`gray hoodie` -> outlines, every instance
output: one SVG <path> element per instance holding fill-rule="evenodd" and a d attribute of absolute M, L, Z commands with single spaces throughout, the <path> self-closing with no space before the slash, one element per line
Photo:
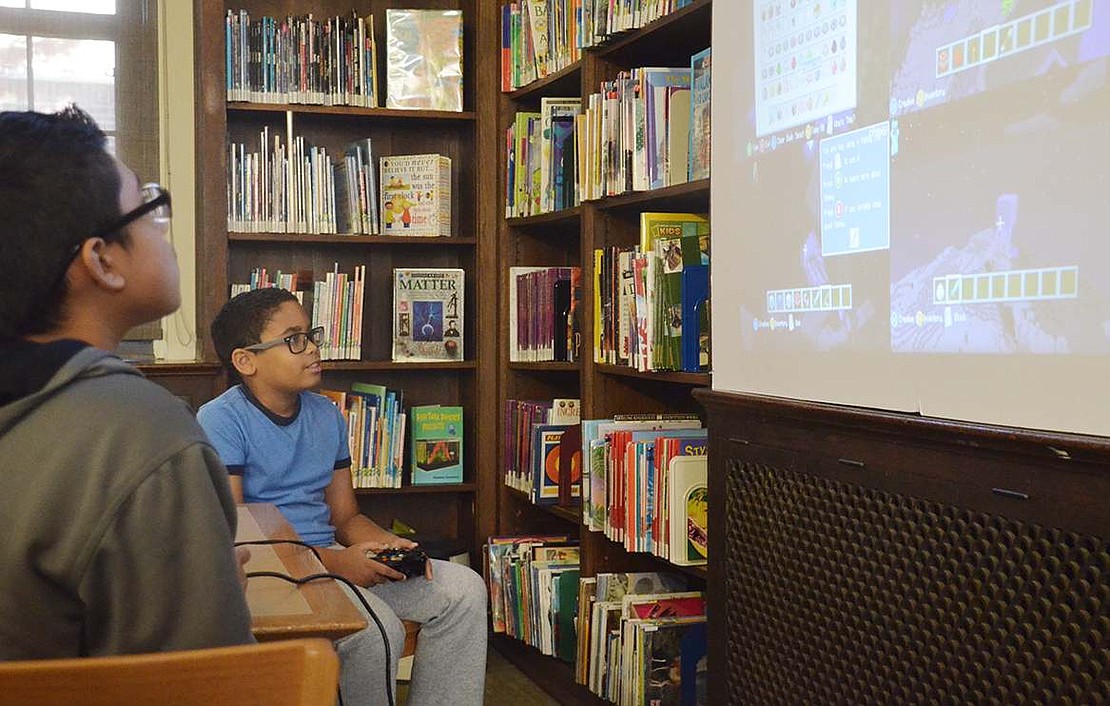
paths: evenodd
<path fill-rule="evenodd" d="M 235 528 L 235 510 L 225 468 L 185 404 L 115 356 L 72 340 L 42 345 L 4 339 L 0 343 L 0 659 L 50 658 L 162 651 L 251 642 L 250 621 L 231 546 Z"/>

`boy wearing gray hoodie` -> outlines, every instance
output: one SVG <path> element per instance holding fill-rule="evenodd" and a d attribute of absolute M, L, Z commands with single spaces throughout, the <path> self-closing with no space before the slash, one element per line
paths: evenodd
<path fill-rule="evenodd" d="M 175 311 L 180 304 L 179 272 L 169 237 L 170 197 L 159 185 L 143 185 L 133 171 L 106 151 L 104 135 L 88 115 L 72 106 L 59 113 L 0 112 L 0 262 L 7 263 L 0 290 L 0 538 L 0 659 L 34 659 L 163 651 L 251 643 L 250 622 L 234 548 L 235 512 L 225 469 L 186 405 L 111 353 L 127 330 Z"/>

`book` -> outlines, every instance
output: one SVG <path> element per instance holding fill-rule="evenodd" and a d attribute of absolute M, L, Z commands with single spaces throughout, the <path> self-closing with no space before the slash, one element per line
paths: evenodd
<path fill-rule="evenodd" d="M 457 268 L 395 268 L 393 272 L 393 332 L 392 361 L 399 362 L 461 361 L 463 356 L 464 304 L 464 270 Z"/>
<path fill-rule="evenodd" d="M 561 452 L 565 449 L 560 443 L 567 426 L 551 424 L 537 424 L 532 427 L 531 439 L 532 443 L 532 471 L 533 487 L 531 497 L 533 504 L 553 504 L 559 501 L 560 474 L 564 466 L 560 461 Z M 581 463 L 571 466 L 572 495 L 581 494 Z"/>
<path fill-rule="evenodd" d="M 707 265 L 687 265 L 682 272 L 682 319 L 684 323 L 681 333 L 681 366 L 683 371 L 690 372 L 708 371 L 711 365 L 709 277 Z"/>
<path fill-rule="evenodd" d="M 461 483 L 463 479 L 463 408 L 458 406 L 424 405 L 411 407 L 409 413 L 411 420 L 411 443 L 410 468 L 413 485 L 427 485 Z"/>
<path fill-rule="evenodd" d="M 386 108 L 462 111 L 463 52 L 463 23 L 462 12 L 458 10 L 442 10 L 386 9 Z"/>
<path fill-rule="evenodd" d="M 689 163 L 688 179 L 691 181 L 710 178 L 711 134 L 711 47 L 691 56 L 690 126 Z"/>
<path fill-rule="evenodd" d="M 446 237 L 451 235 L 451 202 L 452 198 L 451 161 L 448 157 L 437 154 L 383 156 L 380 161 L 380 172 L 382 233 L 386 235 L 417 236 L 430 237 L 435 236 Z"/>
<path fill-rule="evenodd" d="M 707 456 L 699 455 L 676 456 L 670 461 L 668 482 L 670 518 L 670 561 L 677 565 L 702 565 L 707 563 Z"/>

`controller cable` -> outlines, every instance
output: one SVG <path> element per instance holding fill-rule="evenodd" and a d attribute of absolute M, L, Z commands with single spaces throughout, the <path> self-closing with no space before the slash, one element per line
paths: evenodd
<path fill-rule="evenodd" d="M 391 656 L 390 644 L 384 626 L 356 585 L 341 575 L 326 572 L 311 574 L 299 579 L 281 573 L 268 571 L 247 572 L 246 578 L 265 577 L 277 578 L 298 585 L 321 579 L 333 579 L 343 583 L 349 587 L 377 626 L 381 634 L 385 650 L 386 693 L 389 706 L 394 706 L 393 680 L 390 674 Z M 321 555 L 316 547 L 301 541 L 291 540 L 255 540 L 235 542 L 235 546 L 289 544 L 305 547 L 311 550 L 322 565 Z M 340 691 L 338 703 L 342 706 L 342 696 Z"/>

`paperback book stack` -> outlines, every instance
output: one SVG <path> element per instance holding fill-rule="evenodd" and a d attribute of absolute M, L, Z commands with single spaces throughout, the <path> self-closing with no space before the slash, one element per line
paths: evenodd
<path fill-rule="evenodd" d="M 353 274 L 339 272 L 338 262 L 332 271 L 326 273 L 323 281 L 318 280 L 313 283 L 312 327 L 322 326 L 325 331 L 325 340 L 320 348 L 321 360 L 362 360 L 362 326 L 365 291 L 366 265 L 355 266 Z"/>
<path fill-rule="evenodd" d="M 656 415 L 620 415 L 612 418 L 581 421 L 581 439 L 583 463 L 583 521 L 591 531 L 601 532 L 630 551 L 651 553 L 680 565 L 700 565 L 707 561 L 707 432 L 696 417 Z"/>
<path fill-rule="evenodd" d="M 575 624 L 578 607 L 578 587 L 580 576 L 580 552 L 577 544 L 564 535 L 538 536 L 490 537 L 486 549 L 485 573 L 490 593 L 490 607 L 493 630 L 521 640 L 548 655 L 570 662 L 575 661 L 577 636 Z"/>
<path fill-rule="evenodd" d="M 246 10 L 229 11 L 225 20 L 227 100 L 269 103 L 296 103 L 374 107 L 378 105 L 378 97 L 373 16 L 361 17 L 356 13 L 319 20 L 310 15 L 251 18 Z"/>
<path fill-rule="evenodd" d="M 403 391 L 369 383 L 355 382 L 349 391 L 321 390 L 342 412 L 347 423 L 353 486 L 357 488 L 398 488 L 402 486 L 403 451 L 407 416 L 403 406 Z"/>
<path fill-rule="evenodd" d="M 706 602 L 703 592 L 688 590 L 685 578 L 676 574 L 657 572 L 602 574 L 580 579 L 576 680 L 601 697 L 623 706 L 639 706 L 645 704 L 680 704 L 684 706 L 700 706 L 708 703 L 706 686 L 707 666 Z"/>
<path fill-rule="evenodd" d="M 569 498 L 581 497 L 582 472 L 581 437 L 577 431 L 580 418 L 580 400 L 571 398 L 563 398 L 547 401 L 506 399 L 504 411 L 504 450 L 505 484 L 528 495 L 532 502 L 538 504 L 553 504 L 559 501 L 561 485 L 569 484 Z"/>

